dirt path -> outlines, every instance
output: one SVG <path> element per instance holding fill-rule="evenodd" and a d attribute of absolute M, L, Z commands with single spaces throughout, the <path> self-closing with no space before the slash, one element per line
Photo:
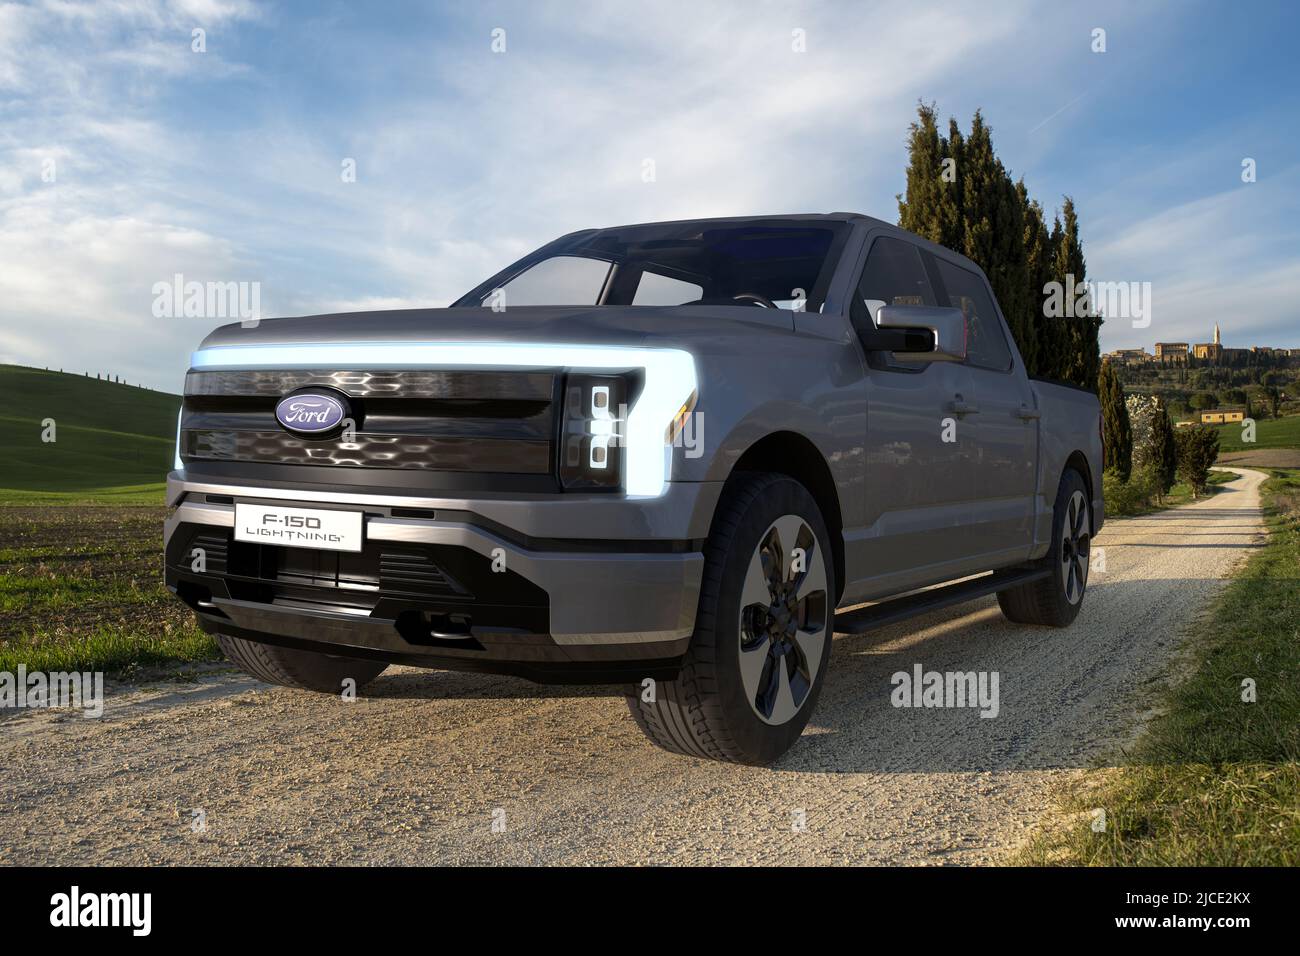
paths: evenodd
<path fill-rule="evenodd" d="M 1111 522 L 1095 545 L 1105 548 L 1106 570 L 1094 572 L 1083 612 L 1068 632 L 1006 624 L 992 599 L 835 642 L 827 686 L 806 736 L 774 769 L 741 768 L 675 757 L 647 745 L 608 689 L 542 688 L 509 678 L 393 669 L 374 683 L 371 697 L 350 703 L 229 677 L 113 695 L 102 720 L 32 710 L 0 721 L 0 863 L 837 863 L 973 863 L 987 861 L 1020 842 L 1051 802 L 1052 783 L 1089 765 L 1115 741 L 1128 738 L 1181 633 L 1260 536 L 1259 473 L 1243 471 L 1214 498 L 1146 518 Z M 926 670 L 999 672 L 1000 714 L 987 720 L 971 709 L 896 709 L 890 704 L 891 675 L 920 663 Z M 192 831 L 195 810 L 205 814 L 206 831 Z"/>

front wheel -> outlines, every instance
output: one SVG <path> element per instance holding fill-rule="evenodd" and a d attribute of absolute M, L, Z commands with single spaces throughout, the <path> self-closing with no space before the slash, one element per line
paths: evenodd
<path fill-rule="evenodd" d="M 358 690 L 378 676 L 388 666 L 382 662 L 339 657 L 311 651 L 265 644 L 223 634 L 215 634 L 216 641 L 230 661 L 252 676 L 266 682 L 324 693 L 340 694 L 346 690 Z"/>
<path fill-rule="evenodd" d="M 1055 504 L 1051 549 L 1041 562 L 1052 572 L 1045 578 L 997 593 L 999 604 L 1005 616 L 1012 622 L 1064 627 L 1073 622 L 1081 607 L 1088 578 L 1091 543 L 1091 524 L 1087 488 L 1081 475 L 1071 468 L 1063 475 Z"/>
<path fill-rule="evenodd" d="M 827 529 L 815 500 L 801 484 L 781 474 L 749 473 L 740 476 L 728 491 L 710 536 L 695 632 L 677 679 L 629 690 L 628 703 L 636 723 L 654 743 L 675 753 L 748 764 L 768 764 L 788 750 L 801 734 L 815 706 L 822 685 L 832 639 L 836 589 L 835 570 Z"/>

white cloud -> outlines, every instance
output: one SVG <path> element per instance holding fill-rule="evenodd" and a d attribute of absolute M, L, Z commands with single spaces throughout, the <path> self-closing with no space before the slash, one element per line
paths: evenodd
<path fill-rule="evenodd" d="M 945 116 L 985 106 L 1013 169 L 1068 148 L 1095 106 L 1091 96 L 1032 133 L 1031 126 L 1094 85 L 1105 63 L 1089 61 L 1089 74 L 1057 68 L 1065 51 L 1087 40 L 1073 12 L 1023 3 L 847 9 L 840 5 L 548 4 L 443 9 L 438 31 L 355 36 L 336 28 L 336 15 L 272 23 L 248 2 L 52 1 L 27 6 L 0 3 L 0 95 L 16 106 L 0 132 L 0 359 L 95 369 L 102 364 L 155 385 L 176 388 L 188 351 L 215 322 L 152 319 L 151 284 L 181 271 L 188 279 L 261 281 L 264 315 L 444 305 L 532 247 L 576 228 L 669 218 L 852 209 L 892 219 L 905 158 L 904 142 L 918 99 L 937 100 Z M 1150 193 L 1143 181 L 1119 178 L 1092 196 L 1079 194 L 1091 276 L 1155 281 L 1156 327 L 1134 335 L 1145 343 L 1166 326 L 1198 339 L 1226 261 L 1234 273 L 1216 289 L 1245 304 L 1257 323 L 1283 321 L 1289 272 L 1268 257 L 1269 193 L 1165 210 L 1132 199 Z M 264 28 L 291 63 L 329 64 L 330 91 L 316 95 L 307 79 L 269 71 L 241 40 Z M 491 54 L 489 30 L 499 24 L 508 29 L 508 53 Z M 188 52 L 193 26 L 209 30 L 207 55 Z M 1117 36 L 1134 15 L 1115 7 L 1107 17 Z M 40 161 L 57 158 L 58 183 L 41 182 Z M 344 157 L 357 160 L 357 182 L 339 179 Z M 807 53 L 791 51 L 794 28 L 806 30 Z M 640 179 L 645 158 L 656 161 L 656 183 Z M 1050 210 L 1057 201 L 1030 186 Z"/>

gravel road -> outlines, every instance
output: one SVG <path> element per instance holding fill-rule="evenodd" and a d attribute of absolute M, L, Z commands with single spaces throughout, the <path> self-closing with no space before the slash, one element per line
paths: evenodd
<path fill-rule="evenodd" d="M 272 687 L 229 674 L 210 675 L 196 684 L 116 690 L 100 720 L 50 711 L 23 711 L 0 720 L 0 863 L 372 864 L 445 863 L 980 863 L 994 860 L 1022 841 L 1053 803 L 1052 791 L 1135 733 L 1184 630 L 1262 534 L 1258 472 L 1242 471 L 1212 499 L 1144 518 L 1110 522 L 1094 546 L 1105 548 L 1105 571 L 1095 567 L 1084 608 L 1074 626 L 1062 632 L 1005 623 L 993 599 L 925 616 L 867 635 L 837 637 L 820 706 L 801 742 L 773 769 L 744 768 L 674 757 L 647 744 L 610 688 L 542 688 L 508 678 L 392 668 L 356 703 Z M 891 675 L 919 664 L 927 670 L 998 672 L 1000 714 L 987 720 L 974 709 L 904 709 L 891 706 Z"/>

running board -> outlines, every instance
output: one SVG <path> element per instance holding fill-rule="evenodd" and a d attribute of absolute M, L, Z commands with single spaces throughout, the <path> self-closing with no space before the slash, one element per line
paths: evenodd
<path fill-rule="evenodd" d="M 838 614 L 835 619 L 835 633 L 859 634 L 921 614 L 959 604 L 1009 588 L 1030 583 L 1049 577 L 1052 573 L 1050 568 L 1032 569 L 1009 569 L 871 605 L 860 609 Z"/>

